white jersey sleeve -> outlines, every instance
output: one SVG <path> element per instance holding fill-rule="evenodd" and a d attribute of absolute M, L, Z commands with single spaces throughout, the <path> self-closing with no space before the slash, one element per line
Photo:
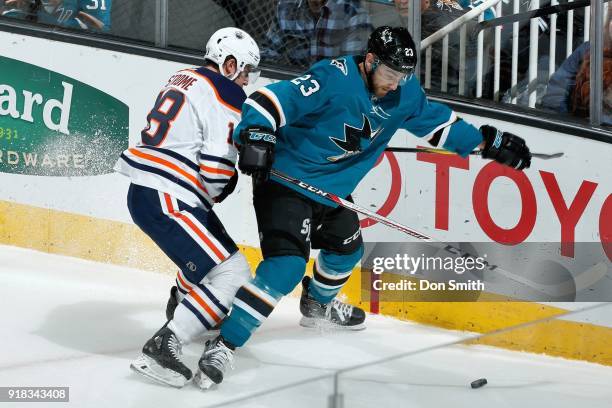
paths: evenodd
<path fill-rule="evenodd" d="M 237 151 L 231 140 L 232 131 L 240 120 L 241 108 L 246 96 L 242 88 L 230 80 L 206 68 L 182 70 L 173 75 L 159 94 L 154 105 L 147 118 L 147 126 L 141 131 L 141 141 L 135 146 L 124 151 L 114 169 L 131 178 L 133 183 L 156 189 L 169 194 L 190 205 L 209 209 L 234 173 Z"/>

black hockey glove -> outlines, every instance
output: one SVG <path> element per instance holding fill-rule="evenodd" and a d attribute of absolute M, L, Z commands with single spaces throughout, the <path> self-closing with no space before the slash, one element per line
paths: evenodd
<path fill-rule="evenodd" d="M 240 131 L 240 139 L 242 143 L 240 150 L 240 155 L 238 165 L 239 168 L 244 174 L 252 176 L 254 182 L 262 182 L 267 180 L 274 160 L 274 150 L 276 142 L 276 136 L 273 130 L 265 127 L 250 127 Z"/>
<path fill-rule="evenodd" d="M 238 172 L 236 171 L 229 180 L 221 192 L 218 196 L 214 198 L 214 203 L 219 203 L 226 199 L 235 189 L 238 179 Z"/>
<path fill-rule="evenodd" d="M 491 126 L 485 125 L 480 128 L 485 145 L 482 151 L 482 157 L 491 159 L 520 171 L 531 166 L 531 154 L 528 147 L 523 139 L 509 132 L 502 132 Z"/>

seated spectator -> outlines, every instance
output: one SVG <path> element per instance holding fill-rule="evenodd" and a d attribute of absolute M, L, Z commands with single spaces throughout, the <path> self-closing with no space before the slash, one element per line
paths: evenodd
<path fill-rule="evenodd" d="M 55 25 L 65 25 L 67 21 L 75 17 L 78 13 L 78 9 L 77 0 L 42 0 L 37 10 L 37 21 L 44 24 Z"/>
<path fill-rule="evenodd" d="M 81 6 L 81 0 L 42 0 L 41 5 L 38 9 L 37 16 L 37 21 L 41 23 L 60 26 L 69 28 L 86 29 L 92 28 L 100 30 L 104 27 L 104 23 L 88 13 L 80 10 Z"/>
<path fill-rule="evenodd" d="M 590 59 L 587 53 L 576 76 L 575 86 L 572 92 L 570 103 L 570 112 L 575 116 L 585 118 L 590 117 Z M 612 47 L 608 47 L 604 49 L 603 62 L 603 78 L 602 82 L 603 86 L 602 124 L 612 126 Z"/>
<path fill-rule="evenodd" d="M 590 42 L 585 42 L 578 47 L 561 65 L 550 78 L 546 90 L 544 97 L 542 99 L 542 107 L 548 109 L 561 113 L 569 113 L 569 105 L 570 95 L 576 83 L 576 76 L 584 59 L 585 55 L 589 55 L 590 46 Z"/>
<path fill-rule="evenodd" d="M 299 67 L 306 67 L 321 59 L 334 57 L 347 54 L 358 54 L 363 52 L 367 42 L 368 35 L 373 28 L 370 22 L 369 14 L 361 5 L 361 1 L 357 0 L 279 0 L 276 19 L 266 34 L 266 38 L 262 50 L 262 59 L 279 63 L 286 62 Z"/>
<path fill-rule="evenodd" d="M 111 14 L 112 0 L 78 0 L 79 9 L 78 7 L 79 12 L 76 18 L 80 23 L 79 26 L 82 28 L 105 31 L 109 31 L 111 27 Z"/>
<path fill-rule="evenodd" d="M 590 53 L 590 43 L 586 42 L 581 45 L 568 57 L 551 77 L 542 101 L 542 107 L 560 113 L 571 113 L 581 117 L 588 117 L 589 113 Z M 604 26 L 604 76 L 603 80 L 604 90 L 604 98 L 608 98 L 607 103 L 610 103 L 612 80 L 612 27 L 611 14 L 609 11 Z M 607 124 L 612 124 L 608 112 Z"/>
<path fill-rule="evenodd" d="M 24 20 L 35 20 L 35 12 L 36 2 L 33 0 L 5 0 L 7 1 L 0 0 L 0 15 L 7 17 Z"/>

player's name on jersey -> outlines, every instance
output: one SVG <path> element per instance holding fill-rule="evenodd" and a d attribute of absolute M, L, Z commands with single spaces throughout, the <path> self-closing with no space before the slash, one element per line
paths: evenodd
<path fill-rule="evenodd" d="M 176 74 L 171 77 L 166 85 L 167 86 L 171 86 L 171 85 L 182 88 L 183 90 L 188 91 L 191 86 L 197 81 L 197 78 L 188 75 L 182 74 Z"/>
<path fill-rule="evenodd" d="M 63 168 L 70 169 L 84 169 L 86 165 L 85 154 L 54 154 L 5 150 L 0 150 L 0 165 L 3 165 L 38 168 L 50 168 L 59 169 Z"/>
<path fill-rule="evenodd" d="M 450 280 L 446 282 L 438 282 L 425 279 L 417 279 L 413 280 L 403 279 L 396 282 L 385 282 L 381 279 L 372 281 L 372 289 L 379 291 L 484 291 L 485 287 L 484 282 L 480 280 L 469 280 L 460 282 L 455 280 Z"/>

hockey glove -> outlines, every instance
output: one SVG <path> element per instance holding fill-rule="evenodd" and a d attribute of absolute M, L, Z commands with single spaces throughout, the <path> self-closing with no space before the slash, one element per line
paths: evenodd
<path fill-rule="evenodd" d="M 491 126 L 485 125 L 480 128 L 480 132 L 482 133 L 485 146 L 482 151 L 482 157 L 491 159 L 520 171 L 531 166 L 531 154 L 528 147 L 523 139 L 509 132 L 502 132 Z"/>
<path fill-rule="evenodd" d="M 238 179 L 238 173 L 236 170 L 234 173 L 219 195 L 213 199 L 215 203 L 219 203 L 226 199 L 235 189 Z"/>
<path fill-rule="evenodd" d="M 254 182 L 262 182 L 267 180 L 274 160 L 274 150 L 276 142 L 276 136 L 273 130 L 265 127 L 248 127 L 240 132 L 240 137 L 242 144 L 240 150 L 240 155 L 238 165 L 239 168 L 244 174 L 252 176 Z"/>

